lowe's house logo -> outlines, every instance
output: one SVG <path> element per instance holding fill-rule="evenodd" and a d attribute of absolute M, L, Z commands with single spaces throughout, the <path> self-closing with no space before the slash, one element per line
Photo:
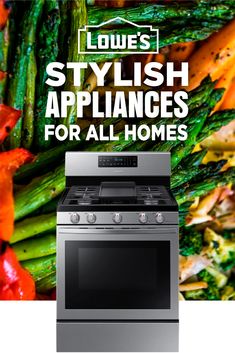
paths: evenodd
<path fill-rule="evenodd" d="M 78 53 L 83 54 L 113 54 L 117 53 L 122 54 L 141 54 L 158 53 L 159 45 L 159 30 L 154 28 L 150 25 L 139 25 L 129 21 L 121 17 L 116 17 L 100 24 L 96 26 L 92 25 L 87 25 L 82 29 L 78 29 Z M 85 41 L 81 38 L 84 34 L 86 38 L 86 50 L 80 46 Z"/>

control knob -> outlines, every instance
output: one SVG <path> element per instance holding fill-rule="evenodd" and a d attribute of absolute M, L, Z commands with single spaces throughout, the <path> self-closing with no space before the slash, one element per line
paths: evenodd
<path fill-rule="evenodd" d="M 116 213 L 113 215 L 113 219 L 114 223 L 119 224 L 122 222 L 122 215 L 120 213 Z"/>
<path fill-rule="evenodd" d="M 87 218 L 88 223 L 92 224 L 96 222 L 96 215 L 93 213 L 88 213 Z"/>
<path fill-rule="evenodd" d="M 78 213 L 72 213 L 70 217 L 71 222 L 74 223 L 78 223 L 80 219 L 80 217 Z"/>
<path fill-rule="evenodd" d="M 146 223 L 147 223 L 148 219 L 148 216 L 144 213 L 140 213 L 139 216 L 139 222 L 143 224 Z"/>
<path fill-rule="evenodd" d="M 164 215 L 163 217 L 162 213 L 157 213 L 156 216 L 156 222 L 159 223 L 163 223 L 164 221 Z"/>

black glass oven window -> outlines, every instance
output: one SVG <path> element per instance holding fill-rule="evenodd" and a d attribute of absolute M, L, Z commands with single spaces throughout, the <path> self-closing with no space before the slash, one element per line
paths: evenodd
<path fill-rule="evenodd" d="M 65 246 L 65 300 L 67 309 L 134 309 L 165 309 L 170 308 L 170 241 L 100 241 L 66 241 Z"/>

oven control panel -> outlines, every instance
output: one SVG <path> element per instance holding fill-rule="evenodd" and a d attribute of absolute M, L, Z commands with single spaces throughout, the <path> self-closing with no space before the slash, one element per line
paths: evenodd
<path fill-rule="evenodd" d="M 103 155 L 99 156 L 98 157 L 98 167 L 101 168 L 118 168 L 116 167 L 125 168 L 137 168 L 138 166 L 138 157 L 136 156 L 124 156 L 126 155 L 120 156 L 112 156 L 108 155 L 102 156 Z"/>
<path fill-rule="evenodd" d="M 100 225 L 104 226 L 109 225 L 137 225 L 135 226 L 155 225 L 178 224 L 178 216 L 177 212 L 118 212 L 111 212 L 105 211 L 107 212 L 57 212 L 57 224 L 83 225 L 91 225 L 93 226 Z"/>

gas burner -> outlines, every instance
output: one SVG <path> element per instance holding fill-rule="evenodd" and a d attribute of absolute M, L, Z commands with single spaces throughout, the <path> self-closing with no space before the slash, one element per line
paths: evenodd
<path fill-rule="evenodd" d="M 112 183 L 108 182 L 106 183 L 102 183 L 98 185 L 78 186 L 72 186 L 68 191 L 63 203 L 66 205 L 86 206 L 93 205 L 134 205 L 132 206 L 139 205 L 164 205 L 171 204 L 171 198 L 167 190 L 164 186 L 148 185 L 137 185 L 133 182 L 120 182 Z"/>

